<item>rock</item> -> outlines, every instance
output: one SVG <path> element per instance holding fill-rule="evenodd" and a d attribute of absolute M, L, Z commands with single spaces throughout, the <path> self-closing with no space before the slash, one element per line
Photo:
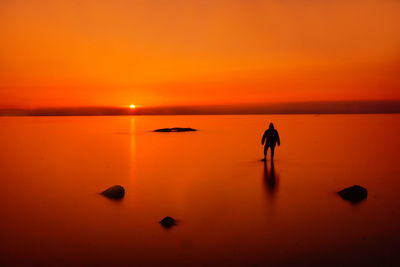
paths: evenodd
<path fill-rule="evenodd" d="M 115 185 L 110 187 L 101 193 L 102 195 L 107 197 L 109 198 L 116 199 L 120 199 L 124 197 L 125 193 L 125 189 L 120 185 Z"/>
<path fill-rule="evenodd" d="M 169 128 L 161 128 L 163 129 L 157 129 L 153 131 L 155 132 L 171 132 L 171 129 Z"/>
<path fill-rule="evenodd" d="M 154 132 L 182 132 L 193 131 L 197 131 L 197 129 L 189 128 L 173 127 L 175 128 L 163 128 L 154 130 Z"/>
<path fill-rule="evenodd" d="M 171 217 L 167 216 L 168 217 L 163 218 L 159 223 L 164 227 L 166 228 L 170 228 L 177 225 L 176 220 Z"/>
<path fill-rule="evenodd" d="M 348 188 L 346 188 L 338 192 L 339 195 L 344 199 L 353 203 L 357 203 L 363 200 L 367 197 L 368 193 L 367 189 L 363 187 L 358 185 L 355 185 Z"/>

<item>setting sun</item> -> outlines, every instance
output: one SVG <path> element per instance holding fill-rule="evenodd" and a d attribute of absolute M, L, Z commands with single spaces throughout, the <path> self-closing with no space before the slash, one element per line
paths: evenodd
<path fill-rule="evenodd" d="M 130 105 L 129 106 L 130 109 L 135 109 L 136 107 L 136 105 L 132 104 Z"/>

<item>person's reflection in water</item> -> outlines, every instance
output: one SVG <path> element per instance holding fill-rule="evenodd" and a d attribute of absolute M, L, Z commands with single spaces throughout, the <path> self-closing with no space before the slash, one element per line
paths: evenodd
<path fill-rule="evenodd" d="M 264 150 L 264 157 L 263 161 L 266 161 L 268 149 L 269 147 L 271 150 L 271 161 L 273 161 L 274 157 L 274 152 L 276 144 L 278 144 L 279 147 L 280 145 L 280 138 L 278 132 L 274 127 L 273 123 L 269 123 L 269 128 L 265 131 L 263 135 L 261 144 L 264 145 L 265 143 Z"/>
<path fill-rule="evenodd" d="M 264 162 L 264 181 L 265 187 L 270 197 L 275 197 L 275 193 L 276 194 L 279 181 L 278 180 L 279 176 L 276 174 L 275 169 L 274 163 L 275 162 L 271 161 L 271 167 L 270 171 L 268 171 L 267 162 Z"/>

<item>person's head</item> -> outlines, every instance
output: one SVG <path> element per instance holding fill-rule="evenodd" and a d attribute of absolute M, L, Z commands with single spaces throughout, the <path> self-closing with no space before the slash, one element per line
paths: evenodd
<path fill-rule="evenodd" d="M 274 124 L 272 123 L 269 124 L 269 129 L 274 129 Z"/>

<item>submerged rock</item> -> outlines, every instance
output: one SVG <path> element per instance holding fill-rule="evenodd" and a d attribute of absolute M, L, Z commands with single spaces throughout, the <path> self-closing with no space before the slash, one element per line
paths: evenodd
<path fill-rule="evenodd" d="M 125 189 L 120 185 L 115 185 L 110 187 L 101 193 L 103 196 L 114 199 L 120 199 L 124 197 L 125 193 Z"/>
<path fill-rule="evenodd" d="M 168 228 L 175 226 L 177 224 L 175 219 L 174 219 L 171 217 L 168 216 L 164 218 L 159 222 L 163 227 Z"/>
<path fill-rule="evenodd" d="M 189 128 L 173 127 L 175 128 L 163 128 L 154 130 L 154 132 L 182 132 L 193 131 L 197 131 L 197 129 Z"/>
<path fill-rule="evenodd" d="M 349 187 L 342 190 L 337 193 L 344 199 L 353 203 L 357 203 L 363 200 L 367 197 L 368 193 L 367 189 L 363 187 L 358 185 L 354 185 L 354 186 Z"/>

